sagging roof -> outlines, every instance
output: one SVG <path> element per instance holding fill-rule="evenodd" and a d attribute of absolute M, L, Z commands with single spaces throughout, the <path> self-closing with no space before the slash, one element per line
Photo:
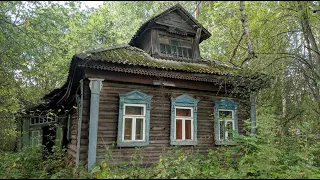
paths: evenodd
<path fill-rule="evenodd" d="M 254 79 L 262 77 L 260 76 L 256 76 L 248 75 L 247 70 L 232 67 L 227 65 L 204 59 L 196 63 L 153 58 L 149 54 L 138 48 L 128 45 L 117 46 L 88 51 L 74 55 L 70 64 L 67 80 L 63 86 L 52 91 L 42 98 L 47 102 L 41 105 L 42 108 L 51 108 L 62 105 L 65 100 L 69 98 L 69 95 L 74 94 L 77 88 L 77 84 L 84 76 L 84 69 L 88 68 L 110 70 L 117 66 L 125 67 L 128 69 L 132 69 L 132 71 L 123 71 L 121 72 L 140 74 L 135 68 L 142 68 L 146 71 L 164 71 L 168 74 L 173 73 L 178 73 L 180 77 L 182 72 L 187 73 L 185 80 L 197 80 L 209 82 L 214 82 L 210 80 L 218 81 L 217 76 L 226 77 L 238 77 L 248 79 Z M 173 76 L 169 76 L 169 78 L 180 78 Z M 265 80 L 261 79 L 258 81 L 262 82 Z M 111 69 L 106 68 L 102 66 L 110 67 Z M 148 75 L 147 73 L 143 73 L 141 74 Z"/>
<path fill-rule="evenodd" d="M 202 59 L 199 63 L 185 62 L 163 59 L 159 59 L 151 57 L 148 53 L 138 48 L 128 45 L 117 46 L 93 51 L 89 51 L 82 53 L 76 54 L 75 57 L 83 60 L 92 61 L 98 61 L 129 65 L 147 67 L 161 69 L 171 71 L 181 71 L 195 73 L 215 74 L 222 75 L 237 75 L 242 72 L 242 69 L 229 66 L 225 64 L 220 63 L 210 60 Z"/>

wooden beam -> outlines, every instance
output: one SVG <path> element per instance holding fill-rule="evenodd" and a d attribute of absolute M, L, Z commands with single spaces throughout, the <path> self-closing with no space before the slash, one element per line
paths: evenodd
<path fill-rule="evenodd" d="M 202 28 L 198 28 L 196 34 L 195 39 L 193 45 L 193 61 L 196 62 L 197 62 L 198 59 L 200 59 L 200 54 L 199 45 L 201 34 Z"/>
<path fill-rule="evenodd" d="M 168 78 L 161 78 L 153 76 L 147 76 L 135 74 L 118 72 L 107 71 L 103 70 L 93 69 L 86 69 L 86 73 L 85 77 L 88 78 L 94 78 L 92 77 L 101 78 L 110 81 L 126 82 L 133 83 L 148 85 L 164 85 L 168 84 L 168 86 L 173 86 L 174 83 L 174 87 L 179 88 L 183 88 L 197 90 L 213 91 L 214 92 L 224 93 L 225 92 L 225 88 L 219 88 L 219 85 L 216 85 L 213 83 L 196 81 L 184 80 Z"/>

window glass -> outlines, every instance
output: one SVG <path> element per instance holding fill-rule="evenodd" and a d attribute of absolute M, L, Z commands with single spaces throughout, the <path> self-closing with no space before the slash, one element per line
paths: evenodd
<path fill-rule="evenodd" d="M 160 53 L 166 55 L 174 57 L 185 58 L 192 58 L 192 44 L 191 42 L 175 39 L 161 35 L 160 35 L 159 39 L 160 47 Z"/>
<path fill-rule="evenodd" d="M 224 121 L 219 121 L 219 134 L 220 140 L 224 140 Z"/>
<path fill-rule="evenodd" d="M 191 140 L 192 139 L 191 136 L 191 120 L 185 120 L 185 139 Z"/>
<path fill-rule="evenodd" d="M 183 57 L 182 52 L 182 48 L 180 47 L 178 47 L 178 55 L 179 57 Z"/>
<path fill-rule="evenodd" d="M 171 40 L 171 45 L 175 46 L 179 46 L 179 41 L 175 40 Z"/>
<path fill-rule="evenodd" d="M 226 131 L 227 139 L 230 140 L 231 140 L 233 136 L 232 137 L 233 126 L 233 122 L 231 121 L 227 121 L 226 124 Z"/>
<path fill-rule="evenodd" d="M 143 115 L 143 107 L 135 106 L 125 106 L 125 115 Z"/>
<path fill-rule="evenodd" d="M 141 118 L 137 118 L 136 121 L 136 138 L 134 139 L 139 140 L 143 140 L 143 119 Z"/>
<path fill-rule="evenodd" d="M 132 140 L 132 118 L 125 118 L 124 124 L 125 128 L 124 135 L 124 140 Z"/>
<path fill-rule="evenodd" d="M 181 140 L 182 138 L 182 120 L 181 119 L 177 119 L 176 122 L 176 139 Z"/>
<path fill-rule="evenodd" d="M 231 119 L 232 117 L 232 111 L 227 111 L 219 110 L 219 119 Z"/>
<path fill-rule="evenodd" d="M 188 48 L 188 58 L 192 58 L 193 56 L 191 48 Z"/>
<path fill-rule="evenodd" d="M 171 53 L 171 46 L 169 45 L 165 45 L 167 54 L 170 55 Z"/>
<path fill-rule="evenodd" d="M 191 117 L 191 109 L 186 109 L 176 108 L 176 116 L 182 116 Z"/>
<path fill-rule="evenodd" d="M 182 48 L 183 57 L 188 58 L 188 55 L 187 48 L 182 47 L 184 48 Z"/>
<path fill-rule="evenodd" d="M 175 57 L 177 56 L 177 47 L 176 46 L 172 46 L 172 50 L 171 54 Z"/>
<path fill-rule="evenodd" d="M 165 44 L 164 46 L 164 44 L 160 44 L 160 53 L 165 54 L 166 54 Z"/>

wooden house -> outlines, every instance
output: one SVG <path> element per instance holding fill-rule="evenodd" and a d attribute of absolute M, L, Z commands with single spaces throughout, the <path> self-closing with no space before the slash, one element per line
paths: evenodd
<path fill-rule="evenodd" d="M 117 46 L 98 50 L 88 51 L 74 55 L 71 62 L 67 81 L 62 87 L 54 90 L 44 97 L 45 103 L 36 107 L 25 116 L 20 127 L 22 132 L 21 145 L 36 144 L 42 144 L 52 147 L 46 135 L 52 135 L 57 145 L 64 145 L 75 163 L 82 162 L 88 164 L 89 169 L 98 161 L 103 160 L 107 147 L 115 146 L 111 150 L 114 161 L 119 163 L 128 161 L 135 151 L 136 147 L 142 147 L 144 159 L 151 163 L 158 160 L 163 147 L 179 146 L 185 149 L 193 149 L 205 153 L 209 149 L 213 149 L 222 145 L 232 145 L 232 130 L 244 135 L 244 121 L 250 119 L 253 126 L 255 122 L 255 94 L 265 82 L 258 76 L 247 76 L 244 70 L 225 65 L 217 61 L 205 59 L 200 56 L 199 44 L 212 35 L 182 7 L 178 4 L 166 10 L 143 24 L 138 30 L 128 45 Z"/>

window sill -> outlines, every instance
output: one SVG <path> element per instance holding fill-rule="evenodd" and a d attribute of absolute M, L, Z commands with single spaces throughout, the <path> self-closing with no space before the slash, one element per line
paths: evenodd
<path fill-rule="evenodd" d="M 171 145 L 197 145 L 197 141 L 171 141 Z"/>
<path fill-rule="evenodd" d="M 149 145 L 149 143 L 144 141 L 145 142 L 118 142 L 117 145 L 119 147 L 138 147 L 145 146 Z"/>

